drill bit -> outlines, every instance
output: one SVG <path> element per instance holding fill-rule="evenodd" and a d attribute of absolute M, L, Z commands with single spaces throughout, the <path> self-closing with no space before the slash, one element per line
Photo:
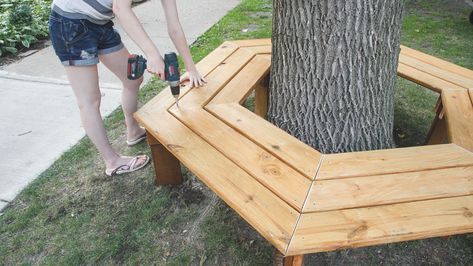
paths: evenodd
<path fill-rule="evenodd" d="M 175 99 L 175 103 L 177 107 L 178 109 L 179 107 L 179 96 L 178 95 L 174 95 Z"/>

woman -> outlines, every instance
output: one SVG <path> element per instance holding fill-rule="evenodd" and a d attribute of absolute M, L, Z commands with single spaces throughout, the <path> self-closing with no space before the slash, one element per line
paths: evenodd
<path fill-rule="evenodd" d="M 99 151 L 105 163 L 106 169 L 105 173 L 109 176 L 131 172 L 142 168 L 148 164 L 150 158 L 144 154 L 133 157 L 123 156 L 114 151 L 108 140 L 103 122 L 99 110 L 101 98 L 98 80 L 97 64 L 101 62 L 117 76 L 123 84 L 122 103 L 127 132 L 127 143 L 130 147 L 145 139 L 145 132 L 133 117 L 133 113 L 137 110 L 137 96 L 142 79 L 132 81 L 127 79 L 127 61 L 129 53 L 122 43 L 119 35 L 113 28 L 113 24 L 111 20 L 114 14 L 119 20 L 122 27 L 135 43 L 140 47 L 148 61 L 146 70 L 164 80 L 164 63 L 160 52 L 147 35 L 131 8 L 132 0 L 54 0 L 52 4 L 52 10 L 50 18 L 50 33 L 53 46 L 57 55 L 64 66 L 70 83 L 74 92 L 80 110 L 81 120 L 87 134 Z M 191 56 L 178 16 L 175 0 L 161 0 L 167 22 L 169 35 L 183 59 L 187 71 L 181 80 L 189 80 L 192 87 L 200 87 L 206 82 L 197 70 Z"/>

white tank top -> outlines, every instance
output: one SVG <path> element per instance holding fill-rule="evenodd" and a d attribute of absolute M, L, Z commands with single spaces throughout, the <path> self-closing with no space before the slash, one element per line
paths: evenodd
<path fill-rule="evenodd" d="M 103 25 L 110 21 L 113 18 L 112 3 L 113 0 L 54 0 L 52 4 L 52 10 L 61 15 L 62 16 L 72 19 L 86 19 L 94 23 L 98 24 Z"/>

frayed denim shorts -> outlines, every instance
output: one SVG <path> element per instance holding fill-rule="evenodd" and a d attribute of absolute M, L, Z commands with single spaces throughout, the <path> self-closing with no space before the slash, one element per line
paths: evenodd
<path fill-rule="evenodd" d="M 96 65 L 99 61 L 98 56 L 104 54 L 109 54 L 121 50 L 124 46 L 118 33 L 113 27 L 113 22 L 111 21 L 104 25 L 99 25 L 91 22 L 85 19 L 69 19 L 53 11 L 52 10 L 49 21 L 49 28 L 52 44 L 56 54 L 59 58 L 63 65 L 67 66 Z"/>

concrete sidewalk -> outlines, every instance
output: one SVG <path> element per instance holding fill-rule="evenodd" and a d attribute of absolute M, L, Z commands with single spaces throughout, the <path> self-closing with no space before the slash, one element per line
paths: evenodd
<path fill-rule="evenodd" d="M 0 133 L 0 151 L 2 155 L 0 162 L 0 210 L 13 200 L 24 187 L 52 164 L 63 153 L 84 136 L 84 132 L 81 126 L 79 114 L 72 90 L 68 84 L 64 70 L 53 51 L 52 47 L 47 47 L 15 63 L 0 68 L 0 114 L 0 124 L 2 125 Z M 240 0 L 205 0 L 197 2 L 190 0 L 178 0 L 180 19 L 189 43 L 194 41 L 240 2 Z M 145 28 L 162 53 L 169 51 L 176 51 L 168 36 L 163 12 L 159 1 L 153 0 L 138 5 L 134 10 Z M 101 110 L 104 117 L 120 105 L 121 85 L 117 78 L 100 64 L 99 66 L 101 90 L 103 95 Z M 115 21 L 124 43 L 131 53 L 143 54 L 120 28 L 119 22 Z M 145 79 L 150 80 L 148 74 Z"/>

